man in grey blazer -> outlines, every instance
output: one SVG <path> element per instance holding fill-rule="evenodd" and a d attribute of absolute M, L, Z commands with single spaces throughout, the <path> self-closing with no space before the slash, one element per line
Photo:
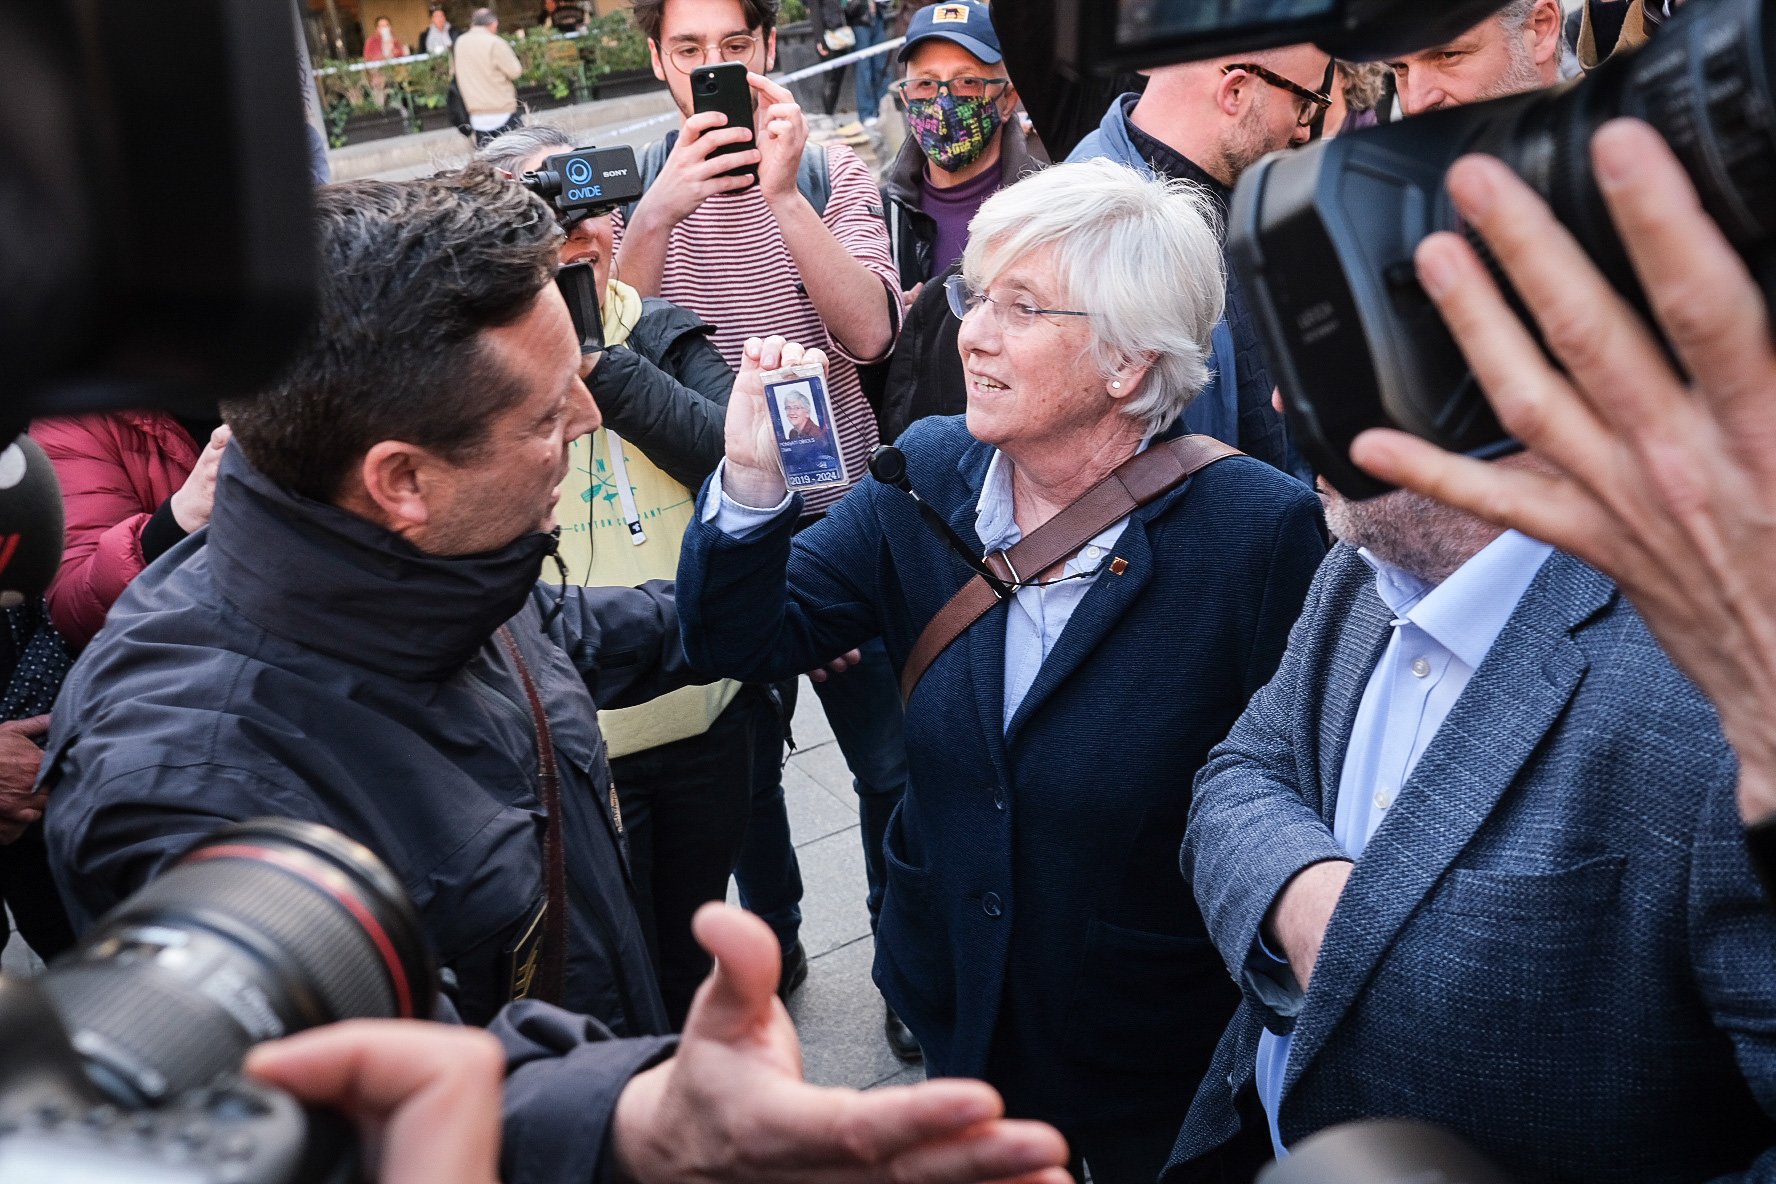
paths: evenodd
<path fill-rule="evenodd" d="M 1166 1180 L 1210 1179 L 1216 1151 L 1246 1122 L 1267 1122 L 1279 1152 L 1334 1123 L 1379 1116 L 1409 1117 L 1451 1128 L 1523 1180 L 1652 1181 L 1776 1178 L 1776 943 L 1776 922 L 1764 906 L 1743 846 L 1734 796 L 1735 766 L 1711 706 L 1669 661 L 1612 582 L 1574 558 L 1406 492 L 1362 504 L 1329 498 L 1328 516 L 1341 541 L 1320 572 L 1281 666 L 1198 776 L 1182 857 L 1212 938 L 1244 996 L 1183 1127 Z"/>

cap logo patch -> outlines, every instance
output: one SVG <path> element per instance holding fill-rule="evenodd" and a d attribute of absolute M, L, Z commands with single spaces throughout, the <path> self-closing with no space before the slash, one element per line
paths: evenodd
<path fill-rule="evenodd" d="M 962 4 L 938 5 L 934 10 L 932 20 L 933 24 L 948 23 L 967 23 L 969 19 L 969 10 L 967 6 Z"/>

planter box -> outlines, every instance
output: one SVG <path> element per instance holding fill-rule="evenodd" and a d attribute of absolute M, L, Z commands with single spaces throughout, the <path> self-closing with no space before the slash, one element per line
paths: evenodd
<path fill-rule="evenodd" d="M 407 134 L 410 129 L 405 111 L 390 110 L 373 114 L 361 114 L 348 117 L 341 131 L 347 144 L 359 143 L 401 136 Z"/>
<path fill-rule="evenodd" d="M 447 110 L 442 107 L 434 109 L 420 109 L 417 114 L 419 132 L 425 132 L 449 129 L 454 127 Z"/>
<path fill-rule="evenodd" d="M 576 101 L 571 87 L 566 96 L 558 99 L 551 95 L 548 89 L 542 86 L 528 86 L 518 88 L 517 95 L 520 111 L 539 111 L 573 105 Z"/>
<path fill-rule="evenodd" d="M 665 88 L 666 84 L 655 78 L 651 69 L 614 71 L 597 79 L 594 85 L 594 96 L 599 99 L 615 98 L 647 93 Z"/>

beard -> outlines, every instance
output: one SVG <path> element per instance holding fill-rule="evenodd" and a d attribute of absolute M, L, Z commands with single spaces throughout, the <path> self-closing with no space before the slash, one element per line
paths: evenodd
<path fill-rule="evenodd" d="M 1405 489 L 1363 501 L 1352 501 L 1321 483 L 1328 527 L 1336 538 L 1352 546 L 1365 549 L 1387 563 L 1432 584 L 1440 584 L 1501 533 L 1501 529 L 1468 514 Z"/>
<path fill-rule="evenodd" d="M 1510 65 L 1507 72 L 1477 95 L 1473 101 L 1481 101 L 1512 96 L 1540 89 L 1544 86 L 1540 72 L 1534 60 L 1533 53 L 1522 37 L 1509 38 L 1510 51 Z"/>
<path fill-rule="evenodd" d="M 1237 124 L 1224 135 L 1215 149 L 1223 175 L 1236 182 L 1244 172 L 1265 156 L 1288 147 L 1293 141 L 1294 128 L 1281 142 L 1273 142 L 1274 136 L 1267 131 L 1266 109 L 1270 100 L 1267 95 L 1261 94 L 1248 108 Z"/>

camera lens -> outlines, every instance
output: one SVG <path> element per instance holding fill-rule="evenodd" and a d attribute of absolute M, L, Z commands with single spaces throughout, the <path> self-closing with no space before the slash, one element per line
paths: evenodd
<path fill-rule="evenodd" d="M 106 916 L 90 935 L 43 976 L 42 984 L 96 1085 L 127 1106 L 151 1105 L 235 1068 L 252 1044 L 349 1018 L 408 1018 L 429 1014 L 437 984 L 416 911 L 398 881 L 369 850 L 321 826 L 273 818 L 228 827 L 198 844 L 173 867 Z"/>

